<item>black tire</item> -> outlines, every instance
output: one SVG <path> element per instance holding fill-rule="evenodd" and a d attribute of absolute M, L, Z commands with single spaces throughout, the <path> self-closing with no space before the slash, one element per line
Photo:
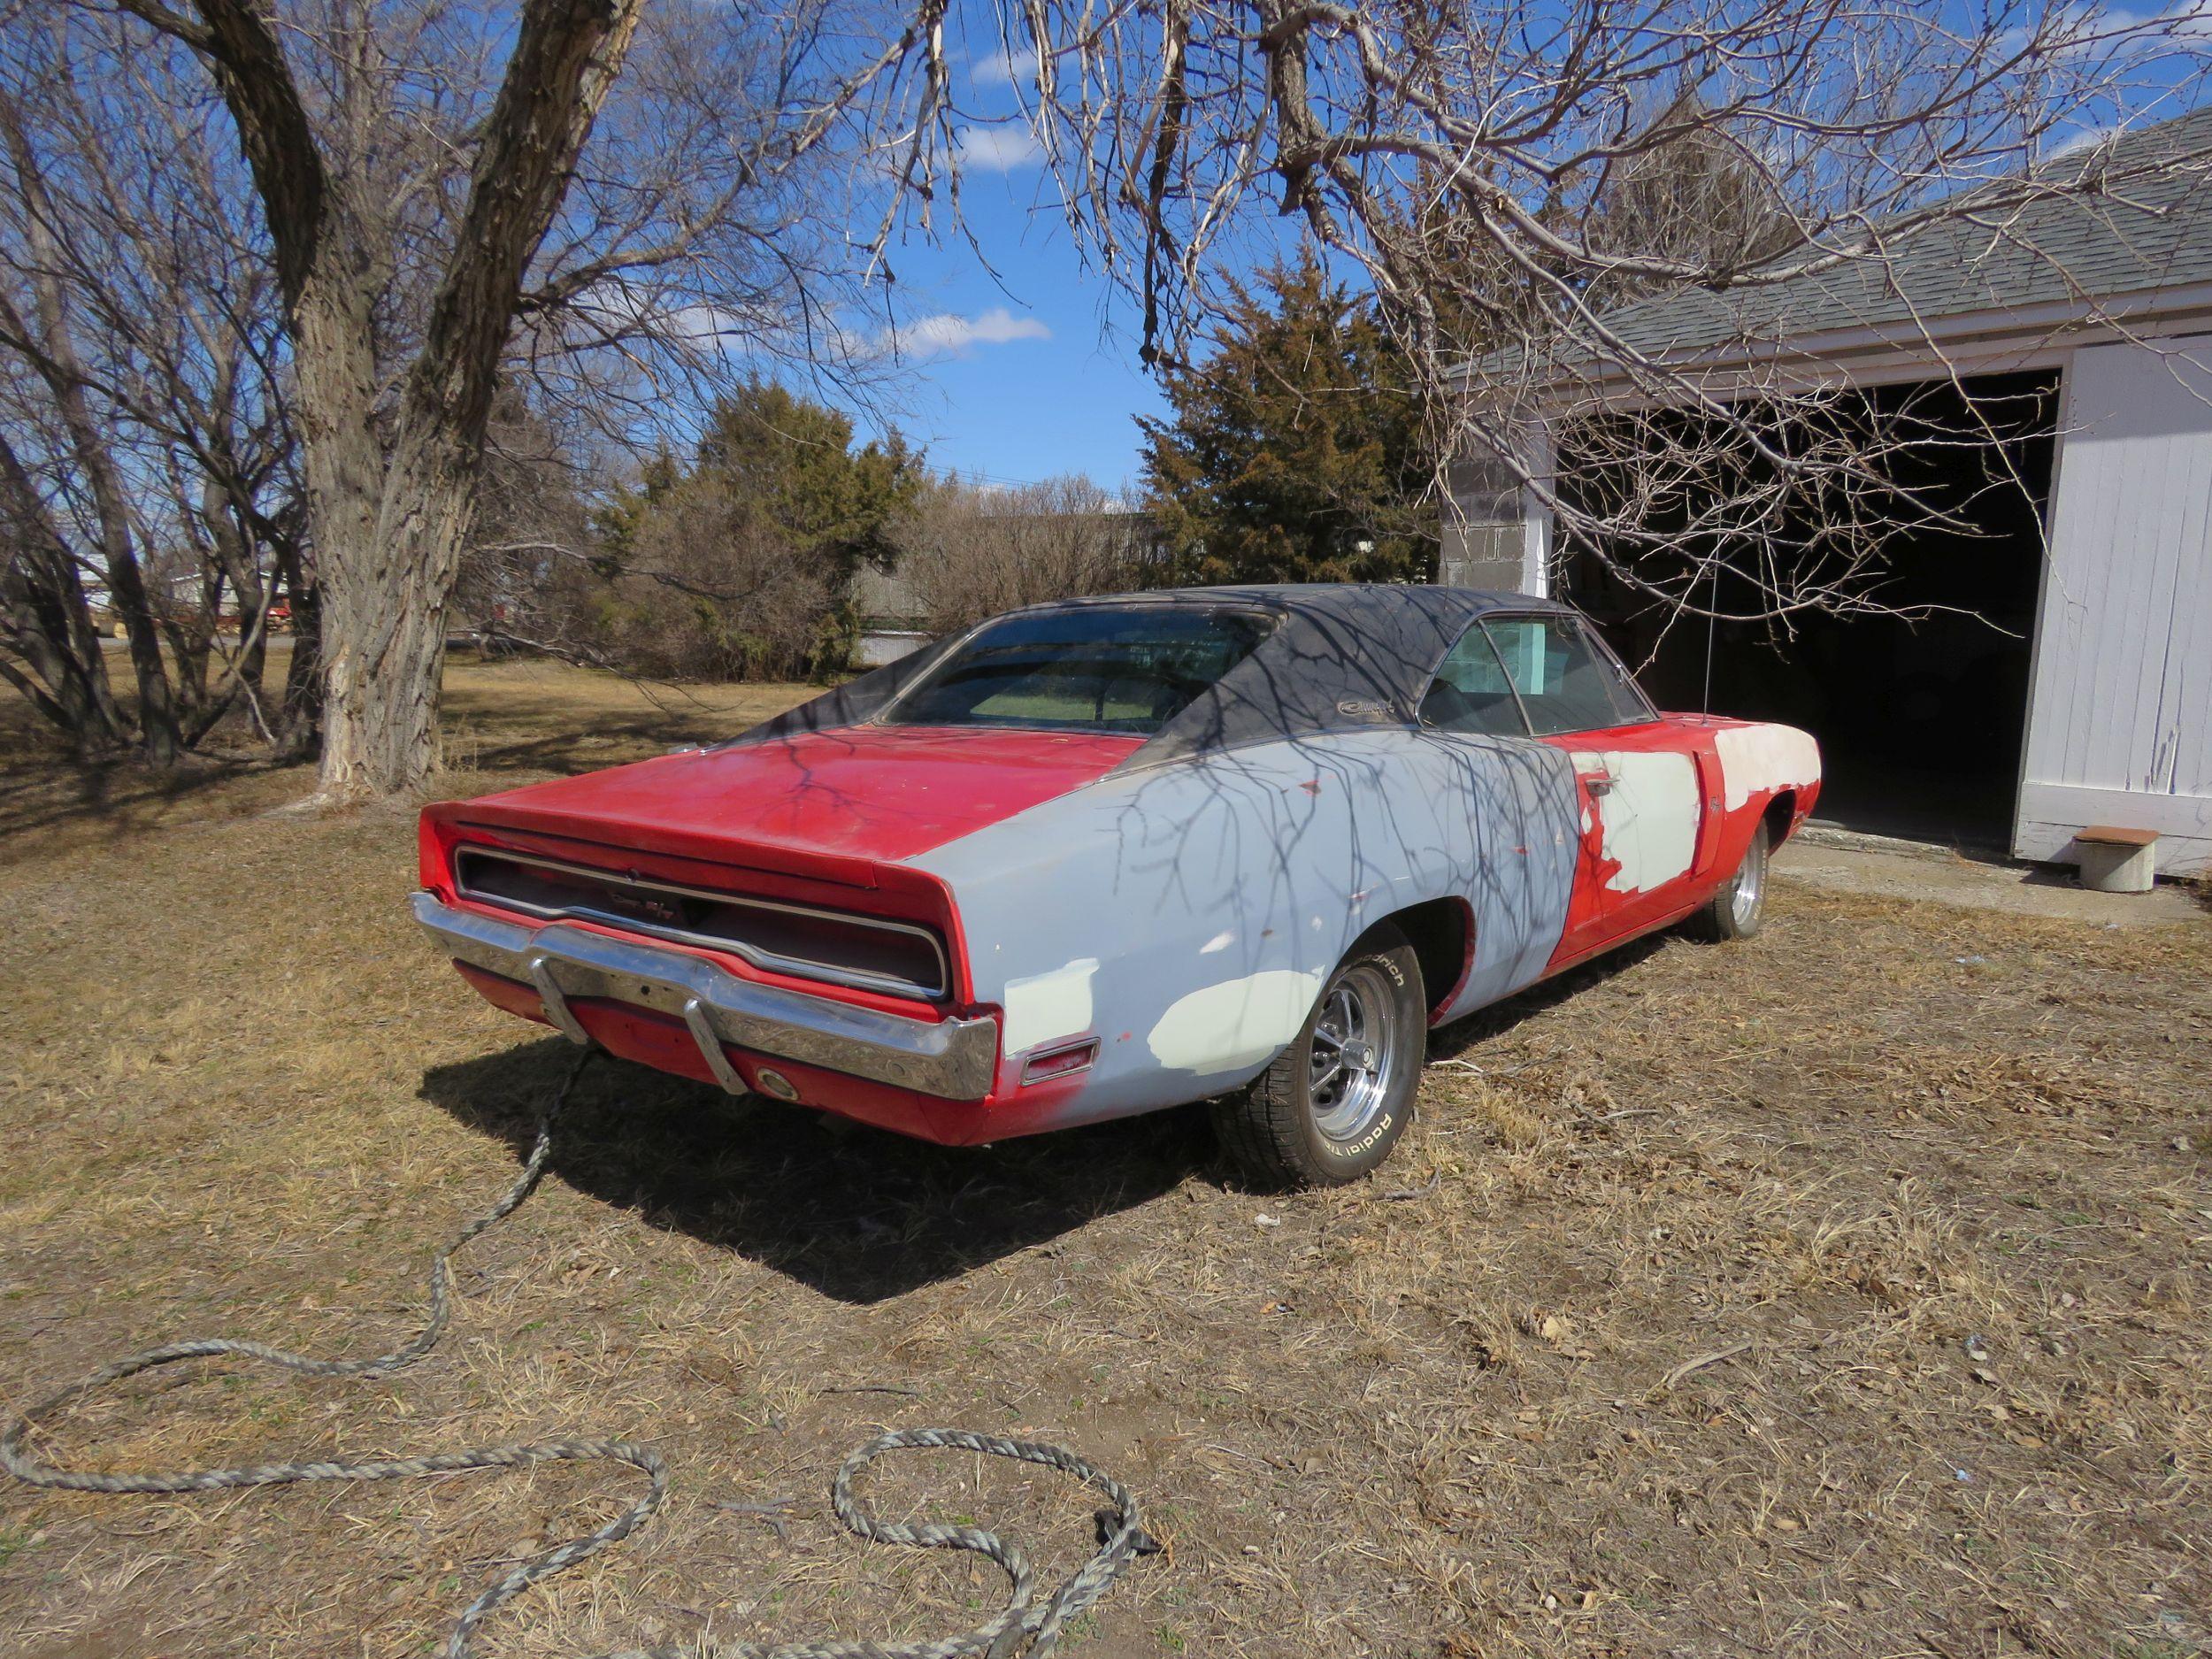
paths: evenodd
<path fill-rule="evenodd" d="M 1697 936 L 1714 943 L 1751 937 L 1760 931 L 1769 883 L 1770 833 L 1763 820 L 1756 827 L 1743 859 L 1732 877 L 1692 919 L 1691 929 Z"/>
<path fill-rule="evenodd" d="M 1386 925 L 1366 934 L 1330 976 L 1298 1036 L 1262 1075 L 1240 1094 L 1214 1102 L 1213 1117 L 1221 1143 L 1252 1185 L 1270 1190 L 1343 1184 L 1365 1177 L 1386 1159 L 1412 1115 L 1425 1055 L 1427 1009 L 1418 960 L 1402 935 Z M 1340 1055 L 1350 1045 L 1365 1053 L 1330 1068 L 1331 1047 Z"/>

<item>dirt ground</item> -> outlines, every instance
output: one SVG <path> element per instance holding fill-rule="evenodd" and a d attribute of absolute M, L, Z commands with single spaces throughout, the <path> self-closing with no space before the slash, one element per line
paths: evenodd
<path fill-rule="evenodd" d="M 2144 894 L 2085 890 L 2070 866 L 2019 864 L 1988 855 L 1964 855 L 1949 849 L 1893 841 L 1813 825 L 1779 852 L 1777 863 L 1790 879 L 1813 886 L 1844 891 L 2070 920 L 2098 926 L 2127 927 L 2166 925 L 2200 915 L 2209 887 L 2203 881 L 2164 881 Z"/>
<path fill-rule="evenodd" d="M 1000 1603 L 1002 1580 L 970 1558 L 858 1544 L 827 1513 L 829 1472 L 878 1426 L 944 1424 L 1064 1440 L 1128 1481 L 1165 1540 L 1070 1638 L 1070 1655 L 2047 1655 L 2162 1659 L 2211 1650 L 2212 918 L 2118 929 L 1783 880 L 1764 935 L 1731 948 L 1656 938 L 1442 1033 L 1413 1130 L 1381 1177 L 1324 1194 L 1256 1197 L 1219 1164 L 1200 1110 L 969 1152 L 937 1150 L 611 1064 L 589 1072 L 541 1194 L 462 1260 L 456 1330 L 419 1368 L 374 1383 L 307 1382 L 227 1364 L 130 1384 L 61 1419 L 41 1446 L 57 1460 L 111 1468 L 396 1454 L 532 1434 L 634 1435 L 663 1449 L 676 1474 L 669 1509 L 630 1543 L 527 1594 L 486 1631 L 487 1652 L 550 1656 L 656 1640 L 910 1637 L 969 1626 Z M 409 818 L 273 816 L 306 776 L 215 767 L 175 784 L 60 774 L 19 725 L 0 727 L 0 1401 L 11 1408 L 110 1357 L 165 1338 L 224 1333 L 365 1355 L 411 1327 L 426 1258 L 455 1222 L 508 1182 L 566 1046 L 480 1004 L 413 932 Z M 635 1479 L 591 1468 L 149 1500 L 0 1491 L 0 1652 L 27 1659 L 424 1653 L 504 1564 L 615 1513 Z M 565 669 L 459 666 L 452 673 L 458 794 L 619 760 L 741 726 L 794 693 L 763 687 L 665 702 Z M 1057 1479 L 952 1455 L 910 1459 L 871 1480 L 879 1510 L 994 1525 L 1026 1542 L 1048 1577 L 1089 1552 L 1094 1498 Z M 787 1534 L 716 1502 L 798 1498 Z"/>

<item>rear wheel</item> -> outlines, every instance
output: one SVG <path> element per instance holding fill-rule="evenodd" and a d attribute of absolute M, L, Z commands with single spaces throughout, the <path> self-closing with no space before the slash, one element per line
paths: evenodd
<path fill-rule="evenodd" d="M 1239 1095 L 1216 1102 L 1213 1113 L 1222 1143 L 1250 1180 L 1269 1188 L 1341 1184 L 1363 1177 L 1385 1161 L 1410 1118 L 1425 1053 L 1426 1003 L 1418 963 L 1411 948 L 1394 927 L 1369 933 L 1333 972 L 1299 1035 L 1261 1077 Z"/>
<path fill-rule="evenodd" d="M 1770 834 L 1763 820 L 1755 827 L 1753 838 L 1736 872 L 1694 918 L 1691 926 L 1695 933 L 1711 941 L 1724 941 L 1749 937 L 1757 933 L 1763 922 L 1770 861 Z"/>

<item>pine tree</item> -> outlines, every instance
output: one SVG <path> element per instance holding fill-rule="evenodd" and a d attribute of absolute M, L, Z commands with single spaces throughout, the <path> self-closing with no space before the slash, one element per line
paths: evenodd
<path fill-rule="evenodd" d="M 1367 300 L 1333 280 L 1311 253 L 1265 273 L 1255 290 L 1239 284 L 1205 362 L 1167 371 L 1164 389 L 1174 415 L 1168 420 L 1142 419 L 1145 486 L 1179 580 L 1192 583 L 1427 580 L 1435 553 L 1435 509 L 1422 503 L 1433 470 L 1409 376 Z"/>
<path fill-rule="evenodd" d="M 572 579 L 565 602 L 594 652 L 638 672 L 680 677 L 828 676 L 846 670 L 859 634 L 852 588 L 864 564 L 887 569 L 896 555 L 894 525 L 910 511 L 924 482 L 923 457 L 897 433 L 857 444 L 849 416 L 759 380 L 716 402 L 688 466 L 663 453 L 647 461 L 639 485 L 607 504 L 595 519 L 604 553 L 594 580 Z"/>
<path fill-rule="evenodd" d="M 887 567 L 895 556 L 887 526 L 910 504 L 922 481 L 921 458 L 897 431 L 855 447 L 851 418 L 794 393 L 775 382 L 755 380 L 716 403 L 698 449 L 694 476 L 757 514 L 788 543 L 795 557 L 825 568 L 841 590 L 864 560 Z"/>

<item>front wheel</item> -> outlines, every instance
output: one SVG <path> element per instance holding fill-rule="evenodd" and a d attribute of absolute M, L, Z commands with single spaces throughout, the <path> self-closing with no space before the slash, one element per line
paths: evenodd
<path fill-rule="evenodd" d="M 1222 1145 L 1254 1184 L 1274 1189 L 1346 1183 L 1367 1175 L 1386 1160 L 1411 1116 L 1425 1052 L 1426 1002 L 1417 957 L 1396 930 L 1383 926 L 1368 934 L 1334 970 L 1296 1040 L 1241 1094 L 1214 1102 L 1214 1117 Z"/>
<path fill-rule="evenodd" d="M 1758 932 L 1763 921 L 1770 862 L 1770 834 L 1763 820 L 1755 828 L 1750 843 L 1735 874 L 1694 918 L 1693 928 L 1701 936 L 1715 942 L 1750 937 Z"/>

